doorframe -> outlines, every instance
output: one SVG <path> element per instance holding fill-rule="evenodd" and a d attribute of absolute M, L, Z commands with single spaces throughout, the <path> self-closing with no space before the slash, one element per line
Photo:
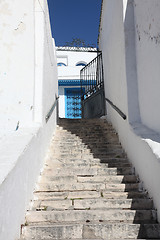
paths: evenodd
<path fill-rule="evenodd" d="M 71 88 L 73 87 L 68 88 L 64 88 L 65 100 L 65 118 L 67 118 L 67 90 L 75 90 L 79 89 L 80 93 L 80 99 L 81 97 L 81 87 L 79 86 L 77 87 L 75 87 Z M 83 88 L 83 91 L 85 91 L 85 88 Z M 81 113 L 81 118 L 82 116 L 82 115 Z M 82 109 L 81 112 L 82 113 Z"/>

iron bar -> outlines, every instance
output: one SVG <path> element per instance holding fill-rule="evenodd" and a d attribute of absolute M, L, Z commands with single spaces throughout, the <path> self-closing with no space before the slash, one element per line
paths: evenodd
<path fill-rule="evenodd" d="M 118 112 L 121 117 L 125 120 L 127 119 L 127 116 L 115 105 L 107 98 L 104 99 Z"/>
<path fill-rule="evenodd" d="M 101 89 L 104 85 L 103 70 L 102 57 L 102 53 L 101 53 L 89 63 L 83 68 L 82 69 L 80 74 L 81 78 L 81 88 L 83 88 L 84 87 L 83 85 L 86 80 L 86 84 L 87 83 L 85 87 L 85 92 L 81 91 L 82 95 L 82 99 L 85 99 L 89 97 L 94 93 L 95 93 Z"/>
<path fill-rule="evenodd" d="M 47 123 L 52 114 L 54 110 L 57 105 L 59 97 L 56 97 L 56 98 L 51 108 L 45 118 L 46 122 Z"/>

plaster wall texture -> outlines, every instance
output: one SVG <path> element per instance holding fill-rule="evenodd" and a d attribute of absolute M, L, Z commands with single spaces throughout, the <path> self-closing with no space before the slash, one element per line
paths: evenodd
<path fill-rule="evenodd" d="M 24 126 L 32 123 L 33 117 L 33 106 L 34 84 L 34 28 L 33 24 L 34 20 L 34 6 L 33 1 L 23 1 L 19 0 L 13 1 L 5 0 L 7 1 L 1 1 L 0 6 L 1 21 L 0 30 L 0 38 L 1 42 L 0 49 L 1 54 L 0 65 L 1 70 L 0 101 L 0 128 L 4 128 L 8 129 L 15 130 L 18 122 Z"/>
<path fill-rule="evenodd" d="M 139 1 L 135 0 L 134 4 L 135 20 L 136 43 L 137 63 L 138 86 L 139 92 L 139 102 L 141 118 L 142 122 L 148 127 L 160 133 L 160 112 L 158 111 L 159 107 L 160 97 L 159 91 L 160 87 L 159 75 L 160 77 L 160 69 L 159 65 L 160 59 L 160 14 L 159 16 L 160 8 L 160 2 L 157 0 L 149 1 L 151 0 L 145 0 Z"/>
<path fill-rule="evenodd" d="M 142 26 L 150 20 L 149 16 L 154 15 L 154 22 L 152 27 L 157 34 L 159 27 L 158 21 L 159 17 L 157 13 L 157 9 L 159 5 L 158 1 L 146 1 L 122 0 L 117 2 L 116 0 L 107 0 L 103 2 L 102 16 L 100 28 L 100 36 L 99 41 L 103 56 L 105 87 L 105 96 L 108 98 L 127 115 L 127 120 L 124 121 L 114 109 L 107 103 L 107 117 L 112 123 L 118 133 L 120 141 L 124 148 L 137 173 L 143 182 L 143 186 L 148 190 L 150 195 L 153 199 L 158 212 L 158 218 L 160 221 L 160 194 L 159 190 L 160 174 L 160 139 L 159 130 L 156 131 L 155 119 L 147 116 L 146 110 L 148 107 L 148 103 L 144 96 L 148 91 L 152 92 L 151 98 L 152 104 L 155 100 L 156 96 L 152 96 L 157 92 L 158 83 L 155 85 L 155 79 L 157 79 L 159 75 L 159 71 L 157 67 L 157 62 L 154 66 L 155 61 L 159 62 L 159 57 L 155 50 L 157 44 L 154 41 L 150 42 L 151 40 L 141 37 L 141 40 L 137 39 L 137 20 L 138 22 L 138 26 Z M 147 77 L 145 72 L 148 72 L 149 77 L 154 70 L 152 79 L 154 78 L 153 82 Z M 150 67 L 147 57 L 149 57 L 149 52 L 154 62 L 150 61 Z M 154 112 L 157 117 L 159 119 L 159 113 Z M 150 109 L 150 113 L 152 116 L 151 107 Z M 143 34 L 141 35 L 146 35 L 142 30 Z"/>
<path fill-rule="evenodd" d="M 0 228 L 0 239 L 14 240 L 19 238 L 21 226 L 25 221 L 25 212 L 29 205 L 35 185 L 37 179 L 43 164 L 50 140 L 55 130 L 57 119 L 57 110 L 56 107 L 47 123 L 45 120 L 46 115 L 50 110 L 53 105 L 58 94 L 58 84 L 57 65 L 55 47 L 52 42 L 48 11 L 47 0 L 34 0 L 22 1 L 18 0 L 12 1 L 7 0 L 0 2 L 0 11 L 2 18 L 0 26 L 1 56 L 0 62 L 1 70 L 0 75 L 1 79 L 0 92 L 0 144 L 0 203 L 1 207 Z M 16 125 L 19 121 L 19 127 Z"/>

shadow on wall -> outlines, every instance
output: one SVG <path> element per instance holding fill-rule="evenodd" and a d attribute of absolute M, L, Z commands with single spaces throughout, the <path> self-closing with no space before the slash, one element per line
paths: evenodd
<path fill-rule="evenodd" d="M 128 102 L 128 115 L 129 121 L 130 123 L 135 122 L 141 122 L 140 112 L 139 107 L 138 88 L 137 75 L 137 69 L 136 52 L 135 33 L 135 29 L 134 8 L 134 1 L 132 0 L 128 0 L 125 14 L 124 23 L 125 44 L 125 51 L 126 73 Z"/>
<path fill-rule="evenodd" d="M 160 143 L 160 134 L 159 134 L 146 126 L 142 124 L 141 120 L 139 104 L 138 88 L 137 71 L 136 47 L 136 40 L 135 27 L 134 6 L 134 1 L 132 0 L 128 0 L 125 15 L 124 22 L 125 44 L 125 51 L 126 73 L 127 87 L 128 109 L 128 119 L 131 126 L 135 134 L 143 139 L 149 139 L 157 143 Z"/>
<path fill-rule="evenodd" d="M 138 232 L 137 238 L 156 238 L 156 234 L 154 230 L 159 225 L 151 225 L 157 222 L 156 211 L 154 210 L 153 203 L 152 199 L 150 199 L 146 190 L 142 188 L 139 178 L 134 173 L 134 169 L 128 159 L 119 142 L 118 137 L 110 124 L 106 123 L 106 120 L 101 120 L 98 124 L 95 119 L 90 120 L 90 124 L 87 123 L 87 120 L 83 119 L 79 120 L 63 119 L 59 119 L 59 126 L 66 130 L 70 133 L 76 135 L 83 144 L 86 149 L 89 149 L 89 151 L 93 157 L 93 168 L 97 163 L 97 159 L 107 170 L 100 174 L 107 176 L 112 175 L 118 175 L 122 177 L 119 182 L 121 190 L 115 189 L 114 188 L 116 184 L 113 184 L 113 189 L 110 190 L 105 198 L 112 199 L 127 199 L 131 199 L 131 206 L 127 208 L 120 209 L 124 212 L 129 209 L 134 210 L 132 214 L 126 216 L 126 218 L 134 216 L 133 221 L 129 220 L 128 221 L 130 224 L 134 223 L 139 225 L 134 226 Z M 90 164 L 88 155 L 82 153 L 81 157 L 83 158 L 84 162 L 81 167 L 84 167 Z M 73 156 L 72 149 L 70 149 L 71 153 L 70 162 L 73 157 L 73 165 L 76 160 L 78 161 L 77 155 Z M 148 232 L 147 224 L 151 224 Z M 112 174 L 113 169 L 115 169 L 116 173 Z M 77 125 L 81 122 L 81 128 Z M 76 145 L 75 144 L 75 148 L 80 146 Z M 113 195 L 109 194 L 112 191 Z M 133 225 L 129 226 L 133 228 Z M 123 221 L 120 222 L 123 224 Z"/>

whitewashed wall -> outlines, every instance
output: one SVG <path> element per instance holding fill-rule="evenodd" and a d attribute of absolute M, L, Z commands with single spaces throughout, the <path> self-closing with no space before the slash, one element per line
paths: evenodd
<path fill-rule="evenodd" d="M 137 1 L 135 0 L 134 6 L 135 18 L 136 43 L 137 65 L 138 84 L 139 94 L 139 101 L 141 118 L 143 123 L 150 128 L 160 133 L 160 113 L 159 109 L 160 97 L 159 91 L 160 87 L 160 13 L 160 2 L 157 0 L 145 0 Z"/>
<path fill-rule="evenodd" d="M 121 142 L 136 170 L 137 174 L 139 174 L 144 186 L 148 190 L 150 195 L 153 199 L 158 212 L 158 218 L 160 221 L 160 193 L 159 189 L 160 175 L 160 153 L 159 114 L 158 105 L 159 99 L 158 90 L 160 86 L 158 80 L 160 76 L 159 69 L 159 33 L 160 19 L 159 15 L 160 7 L 160 2 L 157 0 L 146 0 L 142 1 L 134 0 L 103 0 L 102 16 L 100 30 L 100 36 L 99 41 L 103 56 L 105 87 L 105 95 L 108 98 L 127 115 L 127 120 L 124 121 L 114 109 L 107 103 L 107 117 L 112 123 L 118 133 Z"/>
<path fill-rule="evenodd" d="M 13 1 L 7 0 L 0 2 L 1 23 L 0 24 L 0 50 L 1 54 L 0 63 L 0 203 L 1 207 L 0 228 L 0 239 L 14 240 L 18 238 L 20 233 L 21 224 L 25 222 L 25 212 L 29 205 L 37 178 L 43 165 L 44 160 L 50 140 L 56 127 L 57 115 L 56 108 L 46 124 L 45 118 L 52 106 L 58 93 L 57 68 L 55 49 L 52 42 L 49 19 L 47 1 L 45 0 L 26 0 L 28 1 L 18 0 Z"/>
<path fill-rule="evenodd" d="M 15 130 L 18 122 L 23 126 L 31 124 L 33 116 L 33 106 L 34 84 L 34 28 L 33 24 L 34 20 L 34 6 L 33 1 L 23 1 L 19 0 L 13 1 L 6 0 L 0 2 L 1 23 L 0 24 L 0 50 L 1 54 L 0 63 L 0 83 L 0 127 L 2 128 Z"/>
<path fill-rule="evenodd" d="M 97 55 L 97 52 L 91 52 L 67 51 L 58 51 L 57 49 L 57 63 L 62 62 L 66 64 L 66 66 L 59 66 L 58 69 L 58 79 L 80 79 L 80 70 L 84 67 L 80 66 L 76 66 L 76 64 L 81 62 L 86 64 L 93 60 Z"/>

